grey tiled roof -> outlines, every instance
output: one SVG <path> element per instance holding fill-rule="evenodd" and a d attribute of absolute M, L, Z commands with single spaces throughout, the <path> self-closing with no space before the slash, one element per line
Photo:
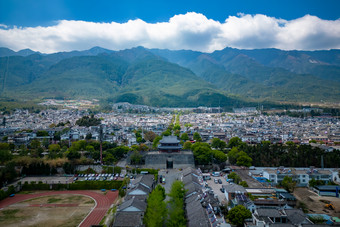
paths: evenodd
<path fill-rule="evenodd" d="M 115 218 L 115 220 L 113 226 L 116 227 L 140 227 L 144 226 L 142 222 L 143 222 L 143 212 L 117 212 Z"/>
<path fill-rule="evenodd" d="M 127 208 L 130 207 L 134 207 L 140 210 L 141 211 L 145 212 L 147 204 L 146 202 L 135 197 L 132 197 L 132 198 L 126 201 L 119 206 L 119 210 L 122 211 Z"/>

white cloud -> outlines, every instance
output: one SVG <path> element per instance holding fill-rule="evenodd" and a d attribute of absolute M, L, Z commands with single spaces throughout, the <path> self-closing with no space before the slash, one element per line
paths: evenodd
<path fill-rule="evenodd" d="M 15 50 L 28 48 L 45 53 L 49 53 L 61 51 L 80 50 L 88 49 L 94 46 L 99 46 L 114 50 L 119 50 L 139 46 L 150 48 L 187 49 L 210 52 L 228 47 L 251 49 L 258 48 L 277 48 L 286 50 L 297 49 L 301 50 L 334 49 L 340 49 L 340 19 L 332 21 L 324 20 L 314 16 L 307 15 L 301 18 L 289 21 L 266 16 L 261 14 L 253 15 L 240 13 L 236 16 L 230 16 L 222 23 L 207 18 L 201 14 L 192 12 L 182 15 L 176 15 L 167 22 L 153 23 L 147 23 L 139 19 L 129 21 L 125 23 L 103 23 L 61 20 L 55 26 L 41 27 L 14 27 L 10 28 L 0 23 L 0 45 Z"/>

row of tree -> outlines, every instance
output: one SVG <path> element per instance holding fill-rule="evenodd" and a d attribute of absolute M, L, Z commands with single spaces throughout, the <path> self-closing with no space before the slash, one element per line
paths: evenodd
<path fill-rule="evenodd" d="M 147 203 L 148 203 L 144 218 L 144 224 L 148 227 L 160 226 L 179 227 L 186 227 L 186 221 L 184 209 L 184 199 L 185 193 L 184 186 L 183 182 L 179 181 L 174 181 L 171 187 L 169 194 L 169 201 L 165 202 L 166 195 L 165 190 L 162 186 L 158 185 L 156 187 L 150 194 L 148 198 Z"/>

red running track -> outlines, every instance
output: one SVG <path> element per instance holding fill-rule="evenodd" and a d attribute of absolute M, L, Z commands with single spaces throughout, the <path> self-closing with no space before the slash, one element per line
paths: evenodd
<path fill-rule="evenodd" d="M 76 191 L 51 191 L 42 193 L 34 194 L 17 194 L 13 197 L 9 197 L 1 201 L 0 202 L 0 209 L 1 209 L 15 203 L 17 203 L 25 200 L 43 196 L 63 194 L 75 194 L 88 196 L 95 200 L 96 204 L 95 206 L 86 217 L 79 225 L 81 227 L 88 227 L 92 225 L 98 225 L 105 215 L 110 207 L 118 196 L 118 191 L 107 191 L 106 195 L 91 191 L 74 190 Z"/>

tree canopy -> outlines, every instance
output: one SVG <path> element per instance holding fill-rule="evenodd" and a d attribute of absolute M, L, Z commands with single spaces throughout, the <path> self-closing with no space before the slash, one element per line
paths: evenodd
<path fill-rule="evenodd" d="M 252 217 L 251 212 L 242 205 L 238 205 L 236 206 L 230 210 L 229 211 L 227 217 L 232 224 L 237 226 L 239 227 L 243 226 L 244 222 L 245 219 L 250 218 Z"/>

